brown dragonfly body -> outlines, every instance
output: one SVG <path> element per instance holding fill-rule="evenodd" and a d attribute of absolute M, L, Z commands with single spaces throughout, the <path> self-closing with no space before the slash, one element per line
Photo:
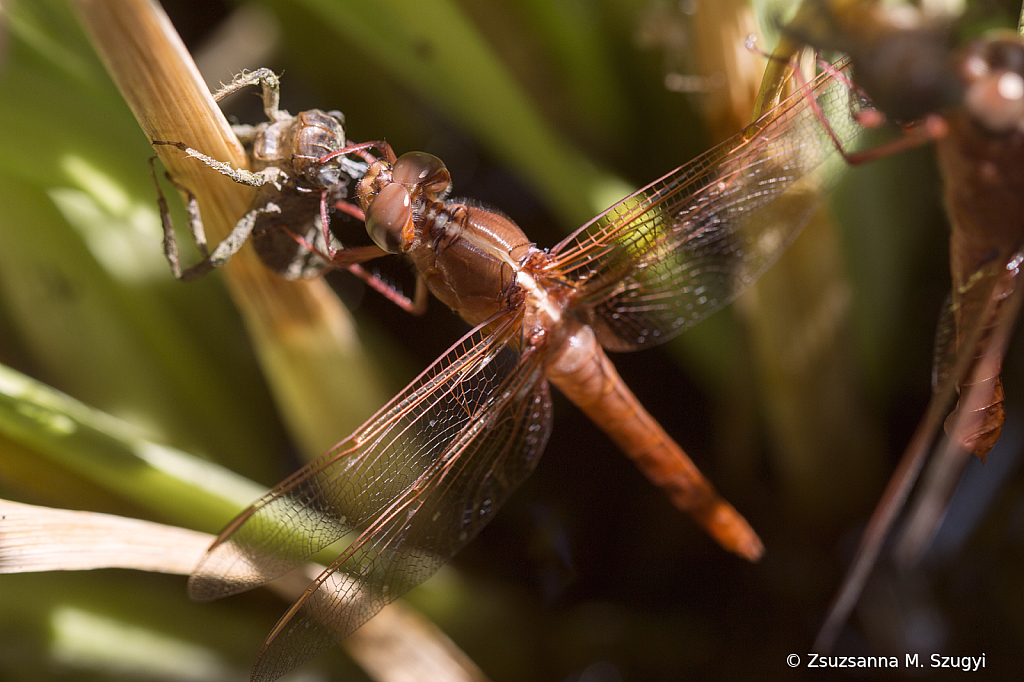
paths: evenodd
<path fill-rule="evenodd" d="M 961 474 L 971 455 L 985 458 L 1000 437 L 1005 419 L 1000 371 L 1006 346 L 1020 310 L 1020 295 L 1010 297 L 1018 287 L 1024 235 L 1024 42 L 1009 32 L 994 32 L 957 48 L 952 18 L 931 17 L 905 7 L 897 15 L 877 0 L 825 1 L 806 2 L 792 34 L 815 46 L 845 50 L 850 54 L 853 81 L 889 119 L 912 126 L 903 141 L 935 141 L 944 187 L 944 198 L 951 225 L 950 248 L 951 293 L 937 333 L 931 403 L 865 530 L 861 544 L 814 647 L 821 651 L 830 650 L 858 599 L 888 536 L 928 459 L 930 468 L 909 512 L 894 553 L 904 567 L 917 562 L 941 521 Z M 944 418 L 947 441 L 935 445 Z M 951 413 L 949 408 L 958 392 L 961 398 Z"/>
<path fill-rule="evenodd" d="M 938 158 L 944 181 L 944 197 L 951 224 L 950 265 L 952 279 L 951 308 L 955 331 L 955 344 L 939 356 L 949 359 L 964 351 L 966 339 L 974 326 L 993 328 L 1001 313 L 997 305 L 986 320 L 984 310 L 993 290 L 1005 276 L 1007 264 L 1024 245 L 1024 44 L 1015 36 L 996 36 L 973 42 L 957 55 L 957 74 L 964 86 L 964 105 L 945 114 L 949 132 L 937 142 Z M 989 354 L 985 368 L 977 368 L 969 386 L 963 383 L 960 390 L 978 393 L 978 400 L 966 412 L 960 404 L 947 421 L 951 436 L 971 453 L 984 458 L 999 439 L 1005 418 L 1001 380 L 1001 358 Z M 986 338 L 975 349 L 966 349 L 983 360 Z M 947 367 L 951 360 L 940 360 L 937 366 Z"/>
<path fill-rule="evenodd" d="M 1017 94 L 1017 81 L 1024 66 L 1020 39 L 1010 34 L 981 38 L 961 48 L 956 47 L 954 22 L 949 16 L 930 16 L 906 6 L 897 11 L 877 0 L 807 0 L 789 32 L 819 49 L 836 49 L 849 53 L 854 83 L 890 121 L 915 125 L 903 142 L 920 143 L 935 140 L 944 182 L 945 201 L 951 224 L 950 265 L 953 286 L 937 339 L 933 387 L 938 391 L 960 352 L 983 354 L 984 342 L 976 348 L 964 349 L 964 341 L 974 328 L 992 326 L 995 320 L 979 318 L 993 288 L 1024 239 L 1022 178 L 1024 163 L 1020 154 L 1024 108 Z M 970 415 L 957 407 L 947 421 L 947 431 L 965 450 L 984 458 L 998 440 L 1005 418 L 999 364 L 995 364 L 983 382 L 970 384 L 974 397 Z M 893 150 L 912 145 L 895 144 Z"/>
<path fill-rule="evenodd" d="M 474 327 L 498 316 L 522 315 L 523 354 L 544 354 L 543 374 L 609 435 L 651 480 L 664 490 L 677 507 L 693 516 L 721 545 L 749 559 L 758 559 L 764 549 L 756 534 L 730 504 L 724 501 L 683 451 L 663 430 L 624 384 L 598 342 L 593 329 L 570 312 L 574 289 L 559 273 L 557 257 L 533 246 L 519 227 L 502 214 L 475 204 L 439 200 L 450 188 L 449 174 L 439 158 L 412 152 L 392 163 L 384 159 L 372 165 L 356 190 L 367 217 L 367 228 L 381 248 L 407 254 L 432 293 Z"/>
<path fill-rule="evenodd" d="M 285 573 L 347 535 L 355 537 L 277 624 L 262 649 L 252 678 L 270 681 L 352 632 L 385 605 L 430 576 L 476 535 L 533 469 L 547 441 L 552 421 L 549 382 L 554 384 L 598 424 L 658 486 L 726 548 L 754 561 L 764 548 L 745 520 L 722 498 L 622 382 L 604 350 L 633 350 L 662 343 L 727 304 L 778 257 L 817 207 L 828 183 L 811 172 L 835 152 L 821 115 L 842 142 L 859 132 L 846 83 L 824 74 L 739 135 L 632 195 L 585 225 L 548 252 L 535 247 L 511 219 L 473 202 L 447 199 L 451 177 L 439 159 L 419 152 L 396 158 L 385 143 L 356 144 L 319 159 L 326 164 L 341 155 L 377 148 L 384 156 L 371 163 L 356 192 L 377 250 L 406 255 L 426 288 L 475 327 L 356 432 L 259 499 L 224 530 L 190 578 L 190 595 L 199 600 L 213 599 L 253 588 Z"/>

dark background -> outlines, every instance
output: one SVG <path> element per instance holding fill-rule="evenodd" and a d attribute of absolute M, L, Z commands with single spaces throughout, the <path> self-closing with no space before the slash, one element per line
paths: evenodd
<path fill-rule="evenodd" d="M 848 451 L 847 433 L 871 434 L 872 450 L 825 467 L 794 461 L 781 445 L 771 406 L 778 398 L 769 376 L 759 370 L 756 326 L 732 307 L 665 348 L 613 357 L 626 383 L 761 534 L 768 552 L 753 566 L 719 549 L 662 498 L 600 432 L 563 398 L 556 397 L 554 434 L 535 473 L 488 527 L 434 582 L 409 595 L 494 680 L 579 680 L 786 679 L 841 674 L 788 668 L 787 654 L 806 656 L 878 496 L 928 403 L 933 331 L 948 283 L 940 182 L 928 148 L 850 171 L 833 198 L 841 279 L 852 297 L 839 328 L 842 349 L 827 355 L 839 364 L 855 415 L 831 415 L 846 428 L 818 441 L 820 462 Z M 908 572 L 880 570 L 836 648 L 837 655 L 897 655 L 908 653 L 987 656 L 980 679 L 1006 679 L 1019 668 L 1024 637 L 1021 565 L 1024 554 L 1024 508 L 1021 504 L 1020 349 L 1012 345 L 1005 367 L 1008 425 L 986 465 L 972 461 L 938 538 L 922 565 Z M 596 163 L 640 187 L 713 144 L 699 112 L 701 96 L 666 91 L 663 77 L 676 69 L 676 49 L 640 45 L 645 16 L 685 18 L 666 2 L 555 2 L 590 18 L 585 28 L 567 21 L 566 36 L 585 29 L 598 36 L 614 70 L 607 74 L 628 106 L 613 129 L 586 122 L 591 112 L 574 107 L 556 60 L 535 47 L 528 4 L 463 1 L 459 4 L 559 133 Z M 483 200 L 512 216 L 539 246 L 552 246 L 575 226 L 445 110 L 417 93 L 331 28 L 306 4 L 280 1 L 265 7 L 280 28 L 279 41 L 258 63 L 232 64 L 206 77 L 226 81 L 237 68 L 266 66 L 283 75 L 283 106 L 294 112 L 313 107 L 344 110 L 351 140 L 387 139 L 398 152 L 420 150 L 442 155 L 451 169 L 457 195 Z M 57 608 L 66 593 L 90 602 L 126 601 L 157 611 L 180 609 L 179 622 L 242 613 L 249 626 L 227 647 L 232 663 L 244 668 L 284 607 L 266 594 L 254 594 L 214 606 L 184 605 L 183 579 L 110 572 L 62 577 L 4 576 L 2 592 L 24 594 L 2 626 L 20 645 L 0 645 L 0 671 L 5 679 L 132 679 L 133 672 L 93 669 L 54 659 L 41 613 Z M 341 272 L 328 277 L 372 338 L 387 338 L 407 356 L 395 362 L 418 372 L 462 334 L 465 326 L 435 301 L 422 319 L 406 316 Z M 192 52 L 200 54 L 235 7 L 217 2 L 163 4 Z M 41 370 L 13 315 L 5 315 L 0 360 L 59 387 L 60 380 Z M 60 499 L 1 480 L 5 497 L 55 506 L 107 510 L 102 502 Z M 282 438 L 259 481 L 270 485 L 298 463 Z M 335 653 L 311 665 L 310 675 L 359 679 L 360 674 Z M 239 97 L 224 107 L 241 121 L 259 121 L 258 99 Z M 975 12 L 1009 27 L 1017 10 L 985 5 Z M 951 675 L 923 669 L 889 674 L 938 679 Z M 800 397 L 809 411 L 829 399 L 809 392 Z M 132 173 L 145 174 L 145 156 L 127 161 Z M 842 671 L 842 676 L 870 680 L 878 674 Z M 224 297 L 214 281 L 202 295 Z"/>

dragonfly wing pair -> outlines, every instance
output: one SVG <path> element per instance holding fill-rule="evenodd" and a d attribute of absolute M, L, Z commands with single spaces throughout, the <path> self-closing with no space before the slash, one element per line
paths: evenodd
<path fill-rule="evenodd" d="M 634 350 L 662 343 L 725 306 L 755 280 L 778 258 L 816 211 L 829 187 L 840 177 L 838 172 L 811 173 L 836 153 L 835 143 L 849 144 L 861 130 L 848 84 L 831 73 L 823 73 L 743 132 L 646 187 L 587 224 L 551 250 L 557 270 L 578 292 L 572 305 L 595 330 L 602 345 L 612 351 Z M 841 62 L 833 67 L 841 74 L 847 66 Z M 822 122 L 826 121 L 836 137 L 831 138 Z"/>
<path fill-rule="evenodd" d="M 352 632 L 389 602 L 429 577 L 471 539 L 532 471 L 551 431 L 551 404 L 545 372 L 546 348 L 524 334 L 524 308 L 511 304 L 472 331 L 349 438 L 282 483 L 246 511 L 221 534 L 190 580 L 190 594 L 197 599 L 212 599 L 250 589 L 287 572 L 347 535 L 355 538 L 279 622 L 264 645 L 252 679 L 272 680 Z M 848 142 L 858 130 L 846 82 L 826 73 L 739 135 L 629 197 L 583 227 L 538 260 L 537 281 L 563 301 L 568 316 L 592 325 L 603 347 L 629 351 L 662 342 L 724 306 L 774 261 L 809 218 L 828 186 L 809 174 L 836 150 L 822 123 L 826 118 L 842 142 Z"/>
<path fill-rule="evenodd" d="M 273 489 L 225 529 L 191 577 L 188 590 L 194 599 L 208 600 L 251 589 L 289 571 L 350 533 L 358 535 L 278 622 L 264 646 L 252 679 L 272 680 L 345 637 L 398 596 L 427 579 L 478 533 L 506 499 L 532 472 L 551 431 L 551 399 L 538 358 L 517 352 L 522 317 L 508 317 L 490 334 L 477 327 L 440 358 L 354 434 Z"/>

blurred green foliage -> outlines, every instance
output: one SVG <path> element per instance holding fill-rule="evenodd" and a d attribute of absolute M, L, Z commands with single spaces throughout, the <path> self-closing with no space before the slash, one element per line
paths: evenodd
<path fill-rule="evenodd" d="M 494 680 L 627 679 L 631 680 L 788 678 L 784 655 L 805 652 L 843 570 L 843 557 L 884 481 L 873 481 L 840 515 L 818 515 L 783 496 L 760 401 L 767 394 L 746 358 L 751 342 L 728 310 L 683 336 L 673 354 L 657 351 L 615 358 L 627 382 L 762 533 L 769 553 L 759 566 L 746 566 L 717 549 L 652 490 L 606 440 L 564 401 L 557 404 L 555 434 L 538 471 L 450 570 L 411 595 Z M 133 436 L 214 460 L 266 486 L 297 465 L 241 324 L 216 274 L 188 286 L 172 280 L 160 250 L 155 197 L 145 164 L 152 152 L 62 0 L 4 2 L 0 96 L 0 361 L 92 407 L 111 449 L 120 434 L 100 412 L 130 424 Z M 215 63 L 204 76 L 226 82 L 238 69 L 267 66 L 283 74 L 283 105 L 293 112 L 314 107 L 343 110 L 352 140 L 386 139 L 400 152 L 421 149 L 445 158 L 458 194 L 480 199 L 510 213 L 541 246 L 549 246 L 617 196 L 672 169 L 709 146 L 691 96 L 663 87 L 672 50 L 689 50 L 687 41 L 640 48 L 654 8 L 680 23 L 653 26 L 686 33 L 686 16 L 659 0 L 389 1 L 270 0 L 260 4 L 280 27 L 280 39 L 254 63 Z M 182 578 L 99 573 L 84 575 L 3 576 L 0 580 L 0 677 L 7 679 L 239 679 L 283 606 L 259 593 L 210 606 L 187 603 Z M 932 331 L 947 282 L 944 226 L 930 153 L 924 150 L 853 171 L 835 197 L 842 256 L 852 293 L 854 356 L 848 359 L 868 415 L 885 435 L 890 461 L 899 454 L 927 401 Z M 927 614 L 943 628 L 942 652 L 987 655 L 992 672 L 1010 666 L 1020 645 L 1019 573 L 1022 550 L 1018 474 L 991 502 L 993 511 L 951 560 L 917 582 Z M 135 481 L 130 494 L 52 456 L 42 425 L 33 438 L 6 431 L 0 443 L 0 495 L 37 504 L 118 512 L 195 526 L 199 499 Z M 460 323 L 436 304 L 425 320 L 407 320 L 339 276 L 333 281 L 358 315 L 397 339 L 415 339 L 393 365 L 421 368 L 458 337 Z M 196 54 L 232 6 L 168 1 L 164 5 Z M 91 631 L 149 633 L 121 641 L 133 656 L 108 656 L 103 639 L 93 641 L 93 655 L 68 655 L 67 632 L 83 621 Z M 160 640 L 159 650 L 206 667 L 155 670 L 139 663 L 138 650 Z M 313 664 L 310 674 L 345 680 L 360 675 L 336 653 Z M 233 105 L 246 123 L 260 120 L 256 97 Z M 1007 448 L 1019 447 L 1020 430 L 1007 429 Z M 73 458 L 97 456 L 72 444 Z M 1007 390 L 1011 396 L 1015 366 L 1011 359 Z"/>

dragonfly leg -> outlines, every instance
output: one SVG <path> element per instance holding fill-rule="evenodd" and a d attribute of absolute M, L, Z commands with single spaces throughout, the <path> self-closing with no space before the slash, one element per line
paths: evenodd
<path fill-rule="evenodd" d="M 321 221 L 327 254 L 320 254 L 324 259 L 338 267 L 347 269 L 370 287 L 407 312 L 416 315 L 424 314 L 427 304 L 428 292 L 422 278 L 417 278 L 416 289 L 412 300 L 407 296 L 377 275 L 361 267 L 360 263 L 380 256 L 389 255 L 378 247 L 372 246 L 359 249 L 338 249 L 333 246 L 333 240 L 329 225 L 328 203 L 330 195 L 330 188 L 322 192 L 320 205 Z M 364 222 L 365 215 L 362 209 L 356 205 L 345 200 L 337 200 L 330 206 Z M 292 235 L 311 250 L 317 252 L 298 236 Z"/>
<path fill-rule="evenodd" d="M 217 171 L 227 176 L 237 183 L 253 187 L 260 187 L 269 183 L 279 187 L 284 178 L 283 170 L 273 166 L 257 172 L 234 168 L 229 164 L 214 159 L 180 142 L 153 140 L 151 144 L 173 146 Z"/>
<path fill-rule="evenodd" d="M 836 135 L 817 101 L 806 87 L 806 82 L 798 69 L 793 69 L 794 77 L 800 89 L 804 89 L 807 93 L 809 105 L 838 152 L 848 164 L 854 166 L 861 165 L 905 151 L 919 147 L 944 137 L 948 131 L 948 127 L 943 118 L 937 115 L 929 115 L 919 122 L 901 127 L 902 133 L 900 137 L 871 149 L 855 152 L 847 151 Z M 866 128 L 880 127 L 886 120 L 884 114 L 872 107 L 854 112 L 854 117 Z M 820 68 L 834 79 L 855 90 L 856 86 L 849 78 L 824 60 L 819 60 Z"/>
<path fill-rule="evenodd" d="M 346 269 L 384 297 L 407 312 L 416 315 L 422 314 L 426 309 L 428 294 L 425 284 L 418 278 L 414 297 L 410 299 L 394 286 L 375 274 L 362 267 L 361 263 L 380 257 L 390 255 L 375 245 L 339 249 L 329 246 L 329 253 L 324 253 L 302 236 L 294 232 L 286 226 L 279 227 L 285 231 L 298 243 L 338 269 Z M 328 239 L 331 235 L 327 230 Z"/>
<path fill-rule="evenodd" d="M 360 207 L 346 200 L 339 200 L 332 204 L 332 207 L 362 222 L 365 222 L 365 213 Z"/>
<path fill-rule="evenodd" d="M 186 206 L 190 231 L 197 247 L 204 256 L 202 261 L 186 269 L 181 268 L 176 237 L 167 203 L 156 176 L 153 157 L 149 161 L 151 174 L 158 196 L 158 203 L 164 235 L 163 249 L 174 276 L 181 281 L 192 281 L 225 264 L 241 247 L 253 230 L 258 215 L 271 209 L 254 209 L 241 218 L 228 235 L 214 248 L 213 253 L 209 252 L 197 200 L 192 192 L 174 180 L 168 175 L 166 179 L 187 196 Z"/>
<path fill-rule="evenodd" d="M 377 149 L 389 163 L 394 163 L 397 159 L 390 145 L 385 141 L 375 141 L 360 143 L 353 143 L 349 140 L 349 144 L 345 147 L 331 152 L 317 159 L 321 163 L 325 163 L 340 156 L 351 155 L 357 156 L 368 163 L 373 163 L 376 159 L 368 153 L 370 149 Z"/>
<path fill-rule="evenodd" d="M 280 110 L 280 77 L 268 68 L 260 68 L 254 71 L 248 72 L 244 71 L 236 76 L 230 83 L 223 85 L 212 95 L 215 102 L 219 102 L 229 95 L 252 85 L 260 85 L 265 115 L 271 121 L 277 121 L 290 116 L 287 112 Z"/>
<path fill-rule="evenodd" d="M 414 295 L 411 299 L 394 286 L 376 274 L 368 271 L 359 264 L 347 266 L 348 271 L 363 280 L 366 285 L 373 289 L 406 312 L 418 316 L 425 312 L 428 300 L 428 291 L 422 278 L 417 277 Z"/>
<path fill-rule="evenodd" d="M 299 154 L 294 154 L 292 158 L 313 161 L 323 165 L 339 157 L 350 155 L 356 156 L 368 165 L 378 160 L 368 150 L 376 148 L 389 163 L 394 163 L 397 159 L 390 145 L 385 141 L 376 141 L 361 143 L 354 143 L 349 140 L 347 146 L 319 157 Z M 357 165 L 357 162 L 347 161 Z M 365 173 L 365 168 L 360 169 Z"/>
<path fill-rule="evenodd" d="M 334 263 L 338 258 L 339 250 L 333 246 L 333 240 L 330 228 L 330 220 L 328 206 L 331 196 L 331 188 L 322 190 L 319 206 L 322 232 L 327 251 L 326 260 Z M 365 222 L 365 213 L 358 207 L 345 200 L 336 200 L 332 206 L 361 221 Z M 380 256 L 385 253 L 380 249 Z"/>

